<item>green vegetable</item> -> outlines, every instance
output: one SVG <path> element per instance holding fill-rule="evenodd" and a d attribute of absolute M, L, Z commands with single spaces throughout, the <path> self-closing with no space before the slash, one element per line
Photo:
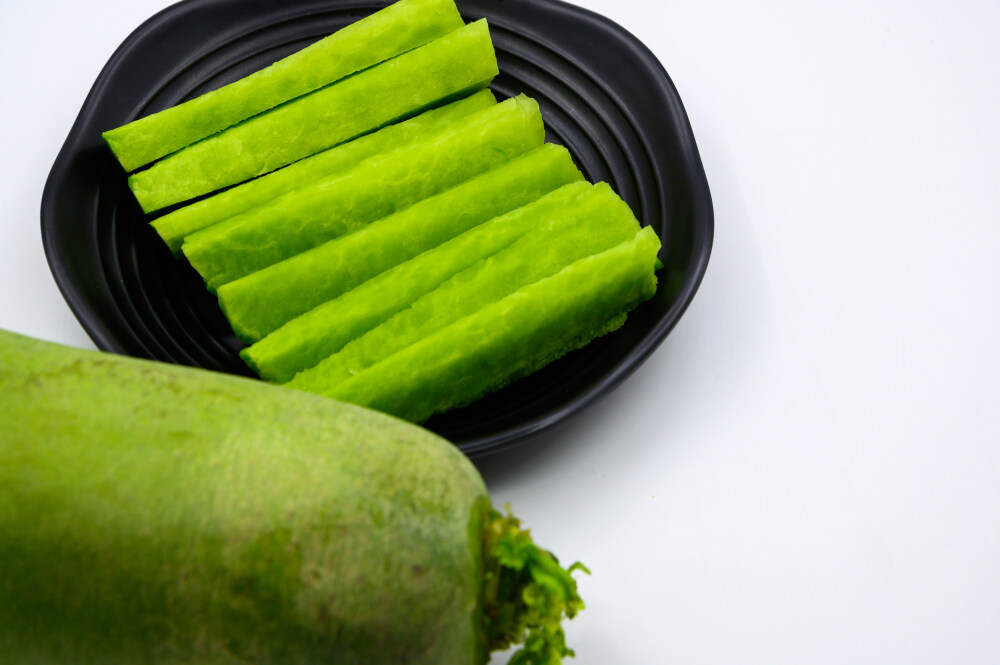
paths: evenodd
<path fill-rule="evenodd" d="M 366 406 L 420 423 L 435 413 L 462 406 L 525 375 L 623 325 L 627 311 L 654 294 L 657 283 L 653 269 L 660 243 L 648 226 L 629 241 L 607 251 L 579 260 L 552 276 L 525 287 L 432 334 L 364 370 L 323 394 L 337 399 Z M 297 388 L 298 376 L 286 385 Z"/>
<path fill-rule="evenodd" d="M 130 171 L 266 110 L 419 46 L 461 27 L 462 21 L 453 0 L 402 0 L 347 27 L 245 78 L 181 104 L 104 133 L 104 138 L 125 169 Z"/>
<path fill-rule="evenodd" d="M 182 247 L 184 254 L 213 291 L 227 283 L 307 250 L 331 239 L 356 230 L 369 223 L 446 189 L 541 145 L 544 138 L 544 128 L 537 103 L 521 96 L 456 121 L 452 126 L 422 140 L 367 159 L 349 171 L 311 184 L 187 237 Z"/>
<path fill-rule="evenodd" d="M 512 662 L 556 665 L 567 653 L 559 621 L 583 608 L 571 575 L 535 545 L 514 519 L 492 511 L 484 484 L 474 468 L 451 444 L 415 426 L 360 408 L 250 380 L 64 347 L 0 331 L 0 550 L 0 661 L 38 665 L 137 663 L 155 665 L 243 663 L 369 665 L 483 665 L 490 650 L 525 640 L 527 647 Z"/>
<path fill-rule="evenodd" d="M 511 245 L 547 218 L 557 215 L 592 186 L 579 182 L 561 188 L 527 205 L 482 224 L 375 277 L 342 295 L 287 323 L 266 337 L 241 352 L 243 359 L 265 379 L 282 383 L 340 350 L 344 345 L 374 328 L 463 270 Z"/>
<path fill-rule="evenodd" d="M 173 211 L 153 221 L 152 225 L 174 253 L 179 255 L 182 242 L 188 235 L 324 177 L 342 172 L 368 157 L 411 142 L 426 133 L 444 128 L 457 119 L 496 104 L 492 92 L 484 90 L 440 108 L 427 111 L 411 119 L 385 127 L 373 133 L 326 150 L 253 180 L 244 183 Z"/>
<path fill-rule="evenodd" d="M 463 27 L 420 47 L 333 84 L 288 102 L 202 140 L 164 158 L 146 170 L 133 174 L 129 179 L 129 185 L 144 211 L 150 212 L 268 172 L 417 112 L 429 106 L 485 87 L 499 71 L 485 19 Z"/>
<path fill-rule="evenodd" d="M 577 194 L 562 208 L 537 219 L 535 227 L 511 245 L 460 273 L 377 327 L 347 344 L 337 353 L 295 377 L 290 385 L 299 389 L 325 394 L 335 391 L 337 386 L 365 369 L 456 321 L 532 283 L 548 277 L 573 262 L 616 246 L 634 237 L 641 227 L 627 206 L 604 182 L 594 186 L 581 183 L 565 187 Z"/>
<path fill-rule="evenodd" d="M 338 296 L 373 277 L 494 217 L 526 204 L 563 185 L 583 178 L 564 147 L 548 144 L 452 188 L 358 230 L 222 286 L 218 291 L 219 301 L 236 334 L 246 341 L 257 341 L 286 322 Z"/>

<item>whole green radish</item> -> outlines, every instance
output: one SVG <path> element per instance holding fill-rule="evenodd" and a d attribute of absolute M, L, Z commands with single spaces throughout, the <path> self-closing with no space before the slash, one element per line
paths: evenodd
<path fill-rule="evenodd" d="M 381 414 L 300 392 L 235 377 L 65 347 L 0 331 L 0 664 L 177 664 L 482 665 L 492 650 L 526 641 L 511 663 L 555 664 L 568 654 L 559 621 L 583 608 L 573 579 L 550 554 L 534 546 L 515 518 L 494 511 L 479 473 L 452 444 L 424 430 Z"/>

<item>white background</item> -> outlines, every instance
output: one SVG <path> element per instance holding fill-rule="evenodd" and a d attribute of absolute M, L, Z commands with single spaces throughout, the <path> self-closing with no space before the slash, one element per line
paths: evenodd
<path fill-rule="evenodd" d="M 512 452 L 480 464 L 497 503 L 510 502 L 542 543 L 567 560 L 582 559 L 594 573 L 579 584 L 589 606 L 567 629 L 579 665 L 630 665 L 672 663 L 1000 663 L 1000 359 L 998 351 L 1000 223 L 996 189 L 1000 163 L 1000 3 L 877 2 L 578 0 L 634 32 L 661 59 L 685 100 L 712 189 L 716 220 L 715 248 L 705 281 L 690 310 L 661 348 L 625 385 L 569 424 Z M 61 299 L 46 265 L 39 235 L 39 201 L 48 171 L 97 73 L 123 38 L 167 3 L 162 0 L 0 1 L 0 129 L 0 326 L 71 345 L 94 347 Z"/>

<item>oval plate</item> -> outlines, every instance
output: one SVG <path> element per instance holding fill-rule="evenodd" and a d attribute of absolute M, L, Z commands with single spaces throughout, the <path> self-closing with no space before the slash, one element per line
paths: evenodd
<path fill-rule="evenodd" d="M 653 226 L 663 242 L 657 295 L 630 314 L 622 329 L 467 407 L 431 418 L 425 425 L 472 455 L 494 452 L 555 425 L 620 384 L 663 341 L 692 300 L 706 268 L 712 245 L 714 221 L 710 194 L 694 138 L 680 98 L 662 66 L 645 46 L 618 25 L 596 14 L 555 0 L 458 0 L 466 20 L 488 18 L 501 72 L 491 87 L 500 99 L 523 92 L 540 102 L 549 140 L 567 147 L 589 181 L 607 181 L 623 197 L 643 224 Z M 199 277 L 185 262 L 175 260 L 147 222 L 127 188 L 125 174 L 102 141 L 101 132 L 237 80 L 390 3 L 370 0 L 186 0 L 155 15 L 127 38 L 100 73 L 50 173 L 42 198 L 41 222 L 44 247 L 53 275 L 69 306 L 99 348 L 118 353 L 250 376 L 237 354 L 242 347 Z"/>

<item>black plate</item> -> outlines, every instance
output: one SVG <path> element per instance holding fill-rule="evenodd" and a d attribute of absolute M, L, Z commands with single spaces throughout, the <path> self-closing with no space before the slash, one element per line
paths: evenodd
<path fill-rule="evenodd" d="M 608 181 L 646 225 L 653 225 L 663 241 L 659 294 L 632 313 L 622 329 L 470 406 L 432 419 L 426 425 L 472 455 L 492 452 L 555 425 L 620 384 L 663 340 L 689 305 L 707 267 L 713 236 L 713 213 L 708 185 L 682 102 L 662 66 L 645 46 L 619 26 L 594 13 L 554 0 L 458 0 L 465 19 L 488 18 L 502 73 L 491 86 L 500 98 L 523 92 L 540 102 L 550 141 L 565 145 L 590 181 Z M 186 263 L 175 260 L 150 227 L 127 188 L 125 174 L 101 140 L 101 132 L 236 80 L 390 3 L 377 0 L 186 0 L 155 15 L 127 38 L 100 73 L 49 175 L 41 205 L 42 236 L 50 267 L 67 302 L 97 346 L 103 350 L 249 376 L 237 353 L 241 347 L 199 277 Z"/>

